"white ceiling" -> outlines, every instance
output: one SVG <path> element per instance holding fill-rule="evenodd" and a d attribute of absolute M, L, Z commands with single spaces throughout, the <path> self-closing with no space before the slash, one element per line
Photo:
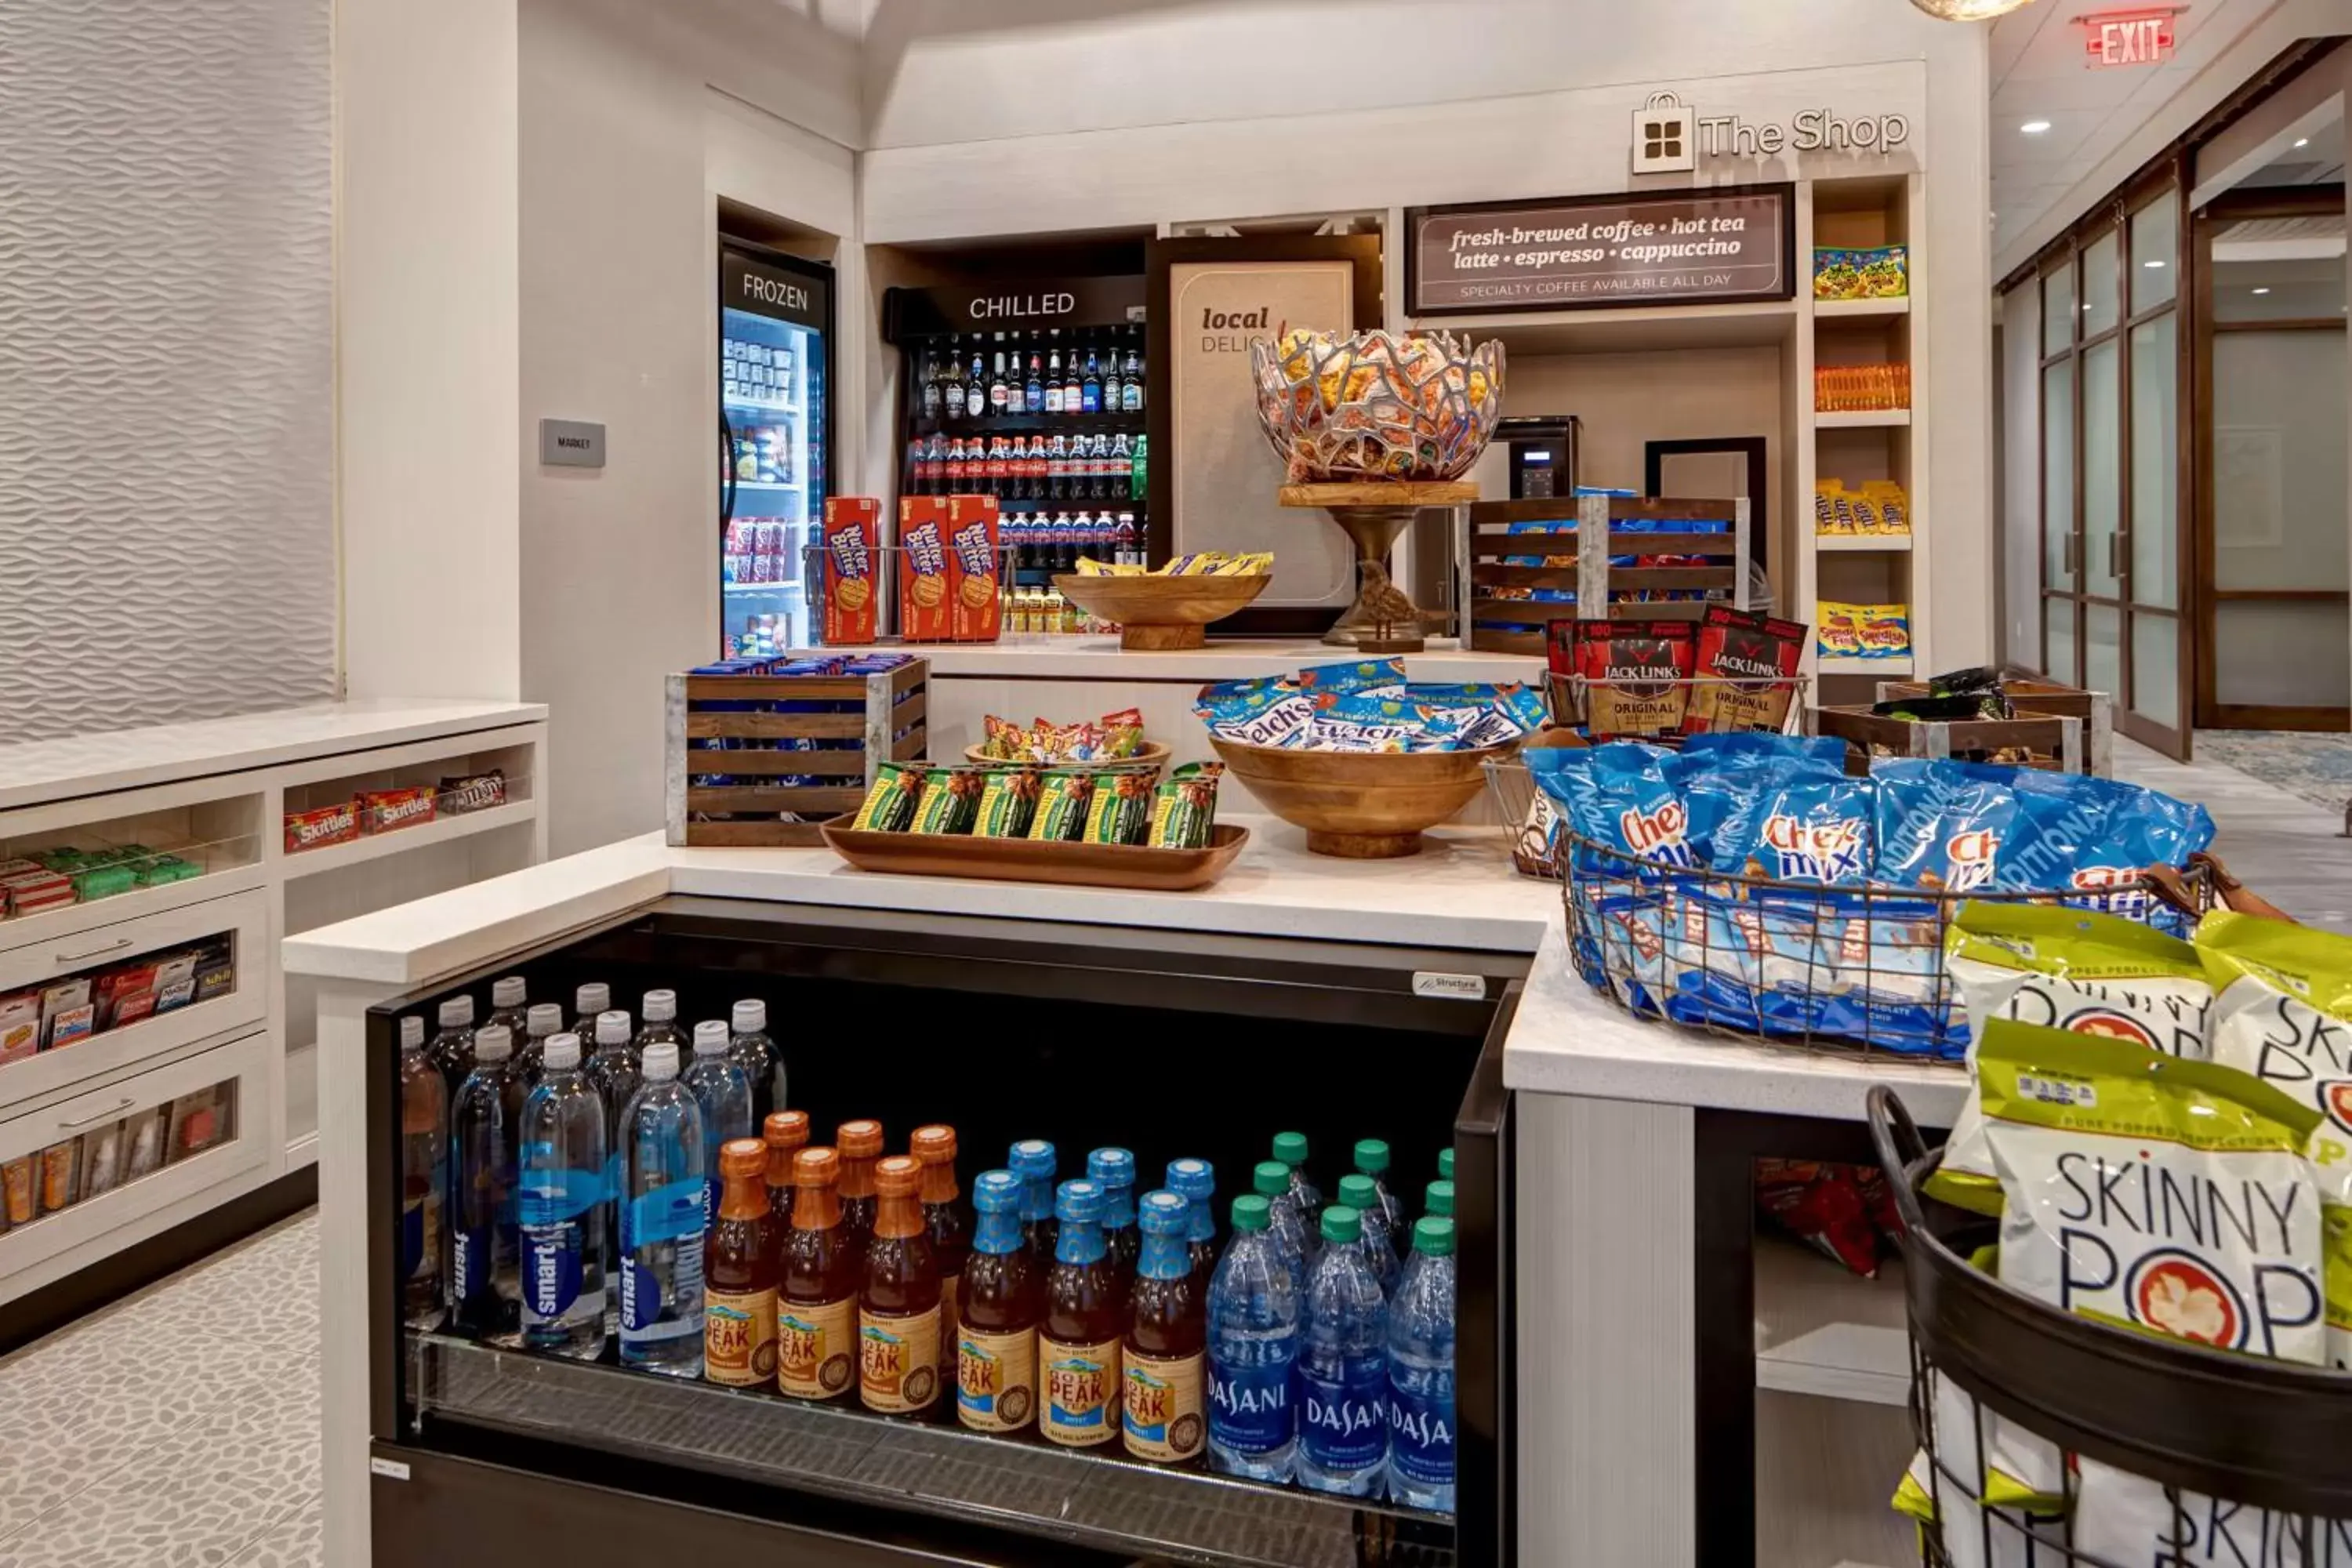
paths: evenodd
<path fill-rule="evenodd" d="M 2091 66 L 2080 16 L 2128 8 L 2134 0 L 2040 0 L 1995 22 L 1990 40 L 1991 110 L 1990 120 L 1994 252 L 2000 254 L 2243 34 L 2278 7 L 2279 0 L 2195 0 L 2174 17 L 2177 47 L 2172 58 L 2158 66 L 2098 68 Z M 2051 130 L 2037 135 L 2023 134 L 2019 126 L 2035 120 L 2050 121 Z"/>

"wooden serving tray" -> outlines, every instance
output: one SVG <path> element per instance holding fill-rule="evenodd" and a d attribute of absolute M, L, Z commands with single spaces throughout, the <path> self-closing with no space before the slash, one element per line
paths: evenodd
<path fill-rule="evenodd" d="M 1217 824 L 1210 847 L 1199 849 L 1171 849 L 1129 846 L 853 830 L 826 825 L 821 829 L 824 842 L 845 860 L 861 870 L 904 875 L 959 877 L 1160 891 L 1190 890 L 1216 882 L 1247 843 L 1248 828 Z"/>

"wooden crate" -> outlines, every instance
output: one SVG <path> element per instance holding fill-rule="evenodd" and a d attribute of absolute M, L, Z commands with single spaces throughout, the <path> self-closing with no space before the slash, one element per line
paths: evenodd
<path fill-rule="evenodd" d="M 2113 738 L 2112 698 L 2107 694 L 2024 677 L 2004 677 L 2003 685 L 2015 711 L 2067 717 L 2085 721 L 2086 771 L 2101 777 L 2112 776 Z M 1877 700 L 1884 701 L 1926 695 L 1929 687 L 1925 681 L 1890 680 L 1877 683 Z"/>
<path fill-rule="evenodd" d="M 1544 633 L 1505 629 L 1511 626 L 1593 616 L 1592 606 L 1606 603 L 1612 619 L 1697 620 L 1708 600 L 1643 601 L 1633 595 L 1654 591 L 1698 592 L 1743 610 L 1748 607 L 1748 502 L 1745 500 L 1590 497 L 1479 502 L 1467 506 L 1459 557 L 1466 563 L 1460 616 L 1467 647 L 1477 651 L 1529 654 L 1545 653 Z M 1706 521 L 1732 519 L 1732 532 L 1636 531 L 1625 525 Z M 1496 589 L 1572 589 L 1578 597 L 1574 605 L 1497 597 Z M 1612 568 L 1611 555 L 1662 555 L 1702 557 L 1696 564 Z M 1511 557 L 1542 556 L 1545 565 L 1513 564 Z"/>
<path fill-rule="evenodd" d="M 671 675 L 666 692 L 667 843 L 692 847 L 812 847 L 823 843 L 814 822 L 781 822 L 779 813 L 837 816 L 858 807 L 883 761 L 917 761 L 926 756 L 928 661 L 918 658 L 891 670 L 868 676 Z M 857 742 L 814 752 L 760 743 L 794 741 Z M 689 742 L 731 740 L 750 743 L 740 749 L 719 750 Z M 822 778 L 824 783 L 783 784 L 758 781 L 796 776 Z M 824 711 L 778 710 L 775 704 L 825 704 Z M 721 786 L 693 781 L 716 774 L 736 781 Z"/>
<path fill-rule="evenodd" d="M 2058 714 L 2024 713 L 2013 720 L 1913 721 L 1874 714 L 1868 707 L 1830 707 L 1812 709 L 1811 716 L 1815 734 L 1840 736 L 1869 757 L 1876 747 L 1885 747 L 1899 757 L 1948 758 L 1971 752 L 2024 748 L 2033 767 L 2074 773 L 2086 773 L 2091 755 L 2088 741 L 2088 720 Z"/>

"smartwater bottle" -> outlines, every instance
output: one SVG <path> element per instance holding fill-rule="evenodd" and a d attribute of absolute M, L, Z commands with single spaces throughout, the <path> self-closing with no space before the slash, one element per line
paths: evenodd
<path fill-rule="evenodd" d="M 1381 1288 L 1360 1249 L 1360 1217 L 1356 1210 L 1337 1203 L 1322 1212 L 1323 1247 L 1308 1276 L 1297 1386 L 1301 1401 L 1297 1479 L 1306 1488 L 1346 1496 L 1369 1497 L 1381 1493 L 1385 1482 L 1388 1429 L 1387 1321 Z"/>
<path fill-rule="evenodd" d="M 1232 1239 L 1215 1267 L 1208 1299 L 1209 1455 L 1212 1468 L 1222 1473 L 1270 1481 L 1288 1481 L 1293 1474 L 1297 1445 L 1293 1380 L 1299 1348 L 1300 1310 L 1298 1284 L 1286 1254 L 1271 1235 L 1267 1199 L 1253 1194 L 1234 1200 Z"/>
<path fill-rule="evenodd" d="M 703 1282 L 705 1150 L 698 1103 L 678 1076 L 678 1050 L 674 1041 L 660 1040 L 646 1047 L 641 1066 L 645 1080 L 623 1113 L 625 1173 L 620 1217 L 620 1354 L 623 1364 L 680 1377 L 699 1378 L 704 1368 Z"/>
<path fill-rule="evenodd" d="M 1443 1217 L 1423 1217 L 1414 1226 L 1412 1256 L 1389 1310 L 1388 1343 L 1390 1437 L 1388 1491 L 1391 1500 L 1410 1507 L 1451 1514 L 1455 1509 L 1455 1411 L 1454 1350 L 1456 1285 L 1454 1223 Z"/>
<path fill-rule="evenodd" d="M 479 1336 L 512 1332 L 520 1322 L 516 1193 L 517 1139 L 523 1090 L 511 1070 L 512 1038 L 504 1026 L 487 1025 L 473 1037 L 474 1067 L 460 1088 L 451 1109 L 452 1208 L 449 1289 L 452 1315 L 458 1329 Z"/>
<path fill-rule="evenodd" d="M 730 1053 L 750 1079 L 753 1092 L 754 1127 L 761 1127 L 771 1111 L 786 1108 L 786 1071 L 781 1048 L 767 1032 L 767 1008 L 764 1000 L 749 999 L 734 1002 L 730 1010 L 731 1038 Z"/>
<path fill-rule="evenodd" d="M 603 1106 L 581 1070 L 581 1044 L 575 1033 L 549 1035 L 542 1042 L 541 1078 L 524 1103 L 519 1143 L 522 1334 L 527 1347 L 578 1359 L 600 1357 L 605 1342 L 606 1206 L 606 1145 Z"/>
<path fill-rule="evenodd" d="M 441 1325 L 446 1310 L 443 1281 L 448 1163 L 448 1087 L 425 1052 L 424 1019 L 414 1016 L 400 1019 L 400 1066 L 402 1090 L 403 1209 L 401 1252 L 404 1321 L 410 1326 L 429 1329 Z"/>
<path fill-rule="evenodd" d="M 728 1141 L 753 1136 L 757 1126 L 752 1115 L 752 1091 L 750 1079 L 730 1056 L 730 1036 L 728 1023 L 713 1020 L 697 1024 L 694 1033 L 693 1059 L 683 1079 L 698 1103 L 705 1147 L 704 1229 L 714 1221 L 720 1190 L 718 1158 L 720 1146 Z"/>

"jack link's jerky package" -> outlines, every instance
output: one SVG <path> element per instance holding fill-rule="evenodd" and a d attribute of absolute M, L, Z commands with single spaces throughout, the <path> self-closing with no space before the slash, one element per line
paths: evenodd
<path fill-rule="evenodd" d="M 2309 1151 L 2320 1184 L 2328 1223 L 2327 1307 L 2329 1362 L 2339 1370 L 2352 1370 L 2352 938 L 2290 923 L 2220 910 L 2201 921 L 2195 939 L 2217 993 L 2211 1016 L 2212 1059 L 2252 1074 L 2322 1117 Z"/>
<path fill-rule="evenodd" d="M 2316 1364 L 2324 1357 L 2323 1226 L 2317 1184 L 2305 1150 L 2319 1117 L 2266 1084 L 2220 1064 L 2157 1057 L 2130 1043 L 1992 1019 L 1977 1046 L 1978 1089 L 2004 1201 L 1999 1269 L 2003 1282 L 2059 1309 L 2126 1329 L 2185 1339 L 2216 1349 Z M 2171 1524 L 2159 1489 L 2152 1513 L 2129 1480 L 2107 1470 L 2095 1489 L 2086 1468 L 2077 1502 L 2075 1548 L 2116 1563 L 2166 1562 L 2157 1542 Z M 1989 1463 L 2035 1494 L 2063 1496 L 2063 1471 L 2052 1444 L 1988 1415 Z M 2096 1518 L 2099 1547 L 2085 1536 Z"/>
<path fill-rule="evenodd" d="M 1946 940 L 1945 962 L 1965 1017 L 1954 1025 L 1978 1030 L 1995 1017 L 2126 1041 L 2150 1052 L 2191 1059 L 2207 1058 L 2207 1018 L 2214 995 L 2197 951 L 2189 944 L 2125 919 L 2058 907 L 1977 901 L 1964 905 Z M 1980 1108 L 1973 1085 L 1927 1190 L 1937 1199 L 1993 1216 L 2000 1213 L 2001 1193 L 1985 1136 Z"/>

